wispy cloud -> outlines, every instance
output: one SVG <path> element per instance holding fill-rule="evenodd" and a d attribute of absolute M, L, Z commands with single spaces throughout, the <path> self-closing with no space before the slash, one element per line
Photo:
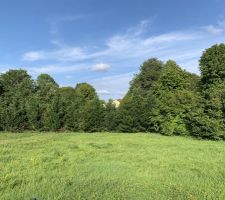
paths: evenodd
<path fill-rule="evenodd" d="M 147 20 L 143 20 L 136 26 L 128 28 L 124 33 L 115 34 L 106 39 L 104 43 L 93 46 L 88 46 L 68 45 L 56 40 L 52 41 L 52 44 L 56 46 L 52 49 L 48 50 L 41 49 L 37 51 L 25 52 L 22 56 L 22 60 L 26 63 L 31 63 L 34 67 L 28 69 L 34 73 L 50 73 L 57 74 L 79 71 L 84 71 L 92 73 L 92 71 L 107 72 L 109 76 L 103 77 L 99 79 L 89 79 L 86 81 L 93 83 L 100 95 L 109 97 L 108 91 L 112 97 L 119 98 L 126 92 L 133 73 L 130 73 L 130 71 L 134 72 L 143 61 L 151 57 L 156 57 L 164 61 L 169 59 L 173 59 L 184 68 L 192 72 L 198 73 L 198 61 L 204 49 L 209 47 L 213 44 L 225 41 L 225 35 L 223 33 L 225 29 L 225 21 L 220 21 L 214 25 L 202 26 L 198 28 L 185 30 L 181 30 L 154 35 L 150 34 L 149 30 L 151 22 Z M 42 67 L 38 67 L 38 61 L 44 61 L 47 63 L 54 63 Z M 109 75 L 116 72 L 118 75 Z M 107 95 L 106 93 L 100 91 L 107 91 Z"/>
<path fill-rule="evenodd" d="M 152 23 L 152 20 L 142 20 L 137 26 L 133 26 L 128 29 L 127 32 L 132 34 L 133 35 L 137 36 L 141 35 L 146 32 L 147 29 L 149 29 L 149 25 L 153 24 Z"/>
<path fill-rule="evenodd" d="M 100 71 L 105 72 L 109 70 L 111 66 L 109 65 L 111 64 L 103 63 L 98 63 L 100 64 L 95 64 L 91 69 L 94 71 Z"/>
<path fill-rule="evenodd" d="M 47 60 L 63 61 L 74 62 L 98 59 L 104 58 L 109 59 L 126 59 L 146 56 L 152 53 L 164 50 L 180 42 L 192 41 L 198 39 L 200 36 L 198 32 L 191 32 L 179 31 L 167 33 L 155 36 L 144 37 L 142 34 L 147 27 L 148 21 L 142 21 L 138 26 L 128 29 L 128 31 L 122 34 L 118 34 L 108 38 L 104 44 L 99 46 L 105 46 L 102 48 L 99 47 L 97 51 L 95 47 L 89 47 L 71 46 L 64 44 L 58 44 L 58 42 L 54 42 L 57 48 L 52 50 L 44 50 L 27 52 L 22 56 L 24 60 L 28 61 Z"/>
<path fill-rule="evenodd" d="M 44 56 L 46 56 L 44 52 L 36 51 L 30 51 L 32 52 L 27 52 L 22 56 L 22 60 L 29 61 L 34 61 L 41 60 L 47 58 Z"/>
<path fill-rule="evenodd" d="M 27 68 L 27 70 L 30 72 L 28 73 L 35 74 L 45 73 L 58 74 L 72 72 L 80 71 L 84 70 L 88 70 L 88 68 L 85 64 L 73 65 L 67 65 L 59 64 L 61 65 L 54 64 L 56 65 L 47 65 L 39 67 L 37 66 Z"/>
<path fill-rule="evenodd" d="M 80 14 L 78 15 L 70 15 L 58 16 L 52 17 L 52 18 L 48 20 L 50 25 L 50 33 L 54 35 L 58 34 L 60 32 L 60 28 L 62 28 L 62 26 L 66 23 L 70 23 L 81 19 L 85 17 L 87 15 Z"/>
<path fill-rule="evenodd" d="M 87 58 L 87 56 L 83 49 L 79 47 L 75 47 L 63 46 L 58 49 L 49 51 L 33 51 L 27 52 L 22 56 L 22 60 L 27 61 L 33 61 L 46 60 L 65 61 L 76 61 L 83 60 Z"/>
<path fill-rule="evenodd" d="M 203 28 L 210 34 L 215 35 L 221 34 L 223 31 L 223 29 L 219 27 L 217 27 L 213 25 L 210 25 Z"/>
<path fill-rule="evenodd" d="M 219 21 L 216 25 L 212 25 L 204 26 L 203 29 L 205 29 L 209 34 L 214 35 L 218 35 L 223 33 L 225 29 L 225 21 Z"/>

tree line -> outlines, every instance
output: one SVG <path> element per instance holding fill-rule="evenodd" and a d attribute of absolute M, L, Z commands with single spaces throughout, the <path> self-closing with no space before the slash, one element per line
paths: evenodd
<path fill-rule="evenodd" d="M 225 44 L 217 44 L 204 51 L 199 61 L 201 74 L 198 75 L 190 73 L 184 70 L 173 60 L 168 60 L 165 64 L 156 58 L 152 58 L 146 61 L 141 65 L 139 73 L 135 75 L 130 84 L 129 90 L 121 102 L 120 106 L 116 108 L 112 100 L 105 102 L 99 98 L 94 88 L 87 83 L 83 83 L 77 84 L 75 88 L 71 87 L 60 87 L 50 75 L 44 74 L 39 75 L 35 81 L 25 70 L 10 70 L 0 75 L 0 131 L 13 131 L 18 132 L 27 130 L 36 131 L 72 131 L 95 132 L 99 131 L 118 132 L 151 132 L 160 133 L 166 135 L 188 135 L 200 138 L 211 139 L 225 139 Z"/>

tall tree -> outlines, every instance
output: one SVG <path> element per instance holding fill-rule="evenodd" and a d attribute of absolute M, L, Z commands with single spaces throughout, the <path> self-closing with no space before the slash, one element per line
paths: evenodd
<path fill-rule="evenodd" d="M 225 80 L 225 44 L 216 44 L 209 48 L 204 51 L 203 54 L 200 59 L 201 80 L 202 87 L 205 89 L 212 87 L 212 85 L 224 84 Z"/>
<path fill-rule="evenodd" d="M 166 135 L 184 135 L 188 134 L 188 131 L 185 120 L 186 119 L 186 115 L 194 106 L 193 104 L 194 92 L 191 91 L 190 83 L 190 77 L 187 72 L 183 70 L 174 61 L 170 60 L 166 62 L 166 63 L 162 71 L 158 80 L 153 89 L 155 97 L 156 98 L 154 107 L 150 117 L 151 119 L 152 126 L 155 130 L 154 131 L 162 133 Z"/>
<path fill-rule="evenodd" d="M 104 130 L 107 131 L 115 131 L 117 128 L 117 109 L 115 105 L 113 104 L 113 100 L 111 99 L 105 104 L 104 121 Z"/>
<path fill-rule="evenodd" d="M 225 138 L 225 132 L 224 134 L 225 128 L 225 87 L 225 44 L 217 44 L 204 51 L 200 59 L 201 80 L 202 94 L 205 100 L 204 105 L 204 111 L 208 117 L 210 121 L 215 121 L 213 130 L 215 137 L 221 138 Z M 216 130 L 214 129 L 217 124 Z"/>
<path fill-rule="evenodd" d="M 86 83 L 79 83 L 75 88 L 75 94 L 78 101 L 78 105 L 76 103 L 75 106 L 78 106 L 77 111 L 78 123 L 79 130 L 84 131 L 89 131 L 91 132 L 96 131 L 101 129 L 103 120 L 103 104 L 99 99 L 94 88 L 90 85 Z"/>
<path fill-rule="evenodd" d="M 167 61 L 160 75 L 158 83 L 158 88 L 156 88 L 160 91 L 167 90 L 165 91 L 170 91 L 181 90 L 186 89 L 190 87 L 190 84 L 188 74 L 177 65 L 175 61 L 170 60 L 168 61 Z"/>
<path fill-rule="evenodd" d="M 151 58 L 143 63 L 140 67 L 140 72 L 135 76 L 131 82 L 130 91 L 132 92 L 133 89 L 140 89 L 140 93 L 141 92 L 145 93 L 149 91 L 154 84 L 159 78 L 161 71 L 163 68 L 163 63 L 159 60 L 155 58 Z"/>
<path fill-rule="evenodd" d="M 140 70 L 138 74 L 136 74 L 130 84 L 130 88 L 128 92 L 123 99 L 117 113 L 118 121 L 118 129 L 123 132 L 133 132 L 144 131 L 149 130 L 149 114 L 152 108 L 151 104 L 153 103 L 148 101 L 149 93 L 151 92 L 159 78 L 163 67 L 163 63 L 159 60 L 155 58 L 151 58 L 143 63 L 140 67 Z"/>
<path fill-rule="evenodd" d="M 58 92 L 58 85 L 50 75 L 46 74 L 42 74 L 37 77 L 36 84 L 35 93 L 31 98 L 28 104 L 27 103 L 27 108 L 29 115 L 29 121 L 33 130 L 52 130 L 52 118 L 51 114 L 53 114 L 53 105 L 58 97 L 57 98 Z"/>
<path fill-rule="evenodd" d="M 2 89 L 4 92 L 1 97 L 2 105 L 2 125 L 4 129 L 4 130 L 15 131 L 22 131 L 26 129 L 29 129 L 29 125 L 28 118 L 26 110 L 26 104 L 29 98 L 32 94 L 34 89 L 34 85 L 32 80 L 25 70 L 9 70 L 9 71 L 5 73 L 0 75 L 0 81 L 2 84 Z"/>

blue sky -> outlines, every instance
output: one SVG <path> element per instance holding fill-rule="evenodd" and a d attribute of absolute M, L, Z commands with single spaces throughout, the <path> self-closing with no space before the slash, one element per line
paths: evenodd
<path fill-rule="evenodd" d="M 156 57 L 164 61 L 174 59 L 183 68 L 192 72 L 199 73 L 198 66 L 198 61 L 203 50 L 216 43 L 225 43 L 225 0 L 219 0 L 131 0 L 33 0 L 0 0 L 0 71 L 4 72 L 10 69 L 24 68 L 35 78 L 39 73 L 49 73 L 62 86 L 74 86 L 79 82 L 90 82 L 95 88 L 102 99 L 115 98 L 121 98 L 126 92 L 133 75 L 138 72 L 139 67 L 144 60 L 152 57 Z"/>

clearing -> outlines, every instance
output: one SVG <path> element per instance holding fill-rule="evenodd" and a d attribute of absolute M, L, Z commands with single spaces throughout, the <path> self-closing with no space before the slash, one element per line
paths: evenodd
<path fill-rule="evenodd" d="M 129 134 L 95 133 L 91 134 L 85 133 L 25 133 L 0 133 L 0 200 L 28 200 L 32 197 L 36 197 L 39 200 L 50 200 L 95 199 L 99 200 L 116 199 L 151 199 L 156 200 L 193 199 L 225 199 L 225 142 L 211 141 L 202 141 L 190 138 L 180 137 L 169 137 L 153 134 Z"/>

